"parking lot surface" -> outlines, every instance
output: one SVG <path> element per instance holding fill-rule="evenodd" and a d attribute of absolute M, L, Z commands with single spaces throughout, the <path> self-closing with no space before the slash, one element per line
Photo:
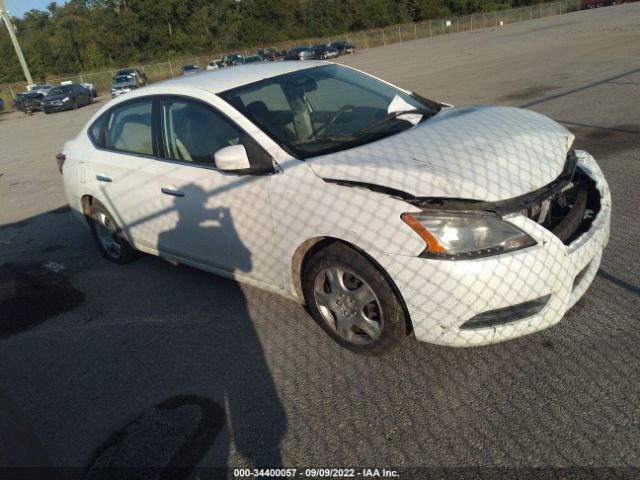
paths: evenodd
<path fill-rule="evenodd" d="M 599 274 L 584 298 L 552 329 L 513 341 L 481 348 L 453 349 L 409 341 L 388 356 L 363 358 L 338 347 L 316 325 L 301 306 L 273 294 L 147 255 L 124 267 L 102 260 L 89 233 L 69 214 L 54 155 L 107 99 L 103 94 L 92 106 L 51 115 L 0 114 L 0 405 L 11 404 L 17 410 L 44 465 L 85 467 L 115 433 L 136 431 L 126 449 L 130 463 L 147 461 L 151 451 L 160 458 L 182 441 L 198 444 L 201 465 L 335 466 L 640 467 L 640 327 L 640 229 L 638 183 L 640 176 L 640 4 L 635 3 L 366 50 L 340 61 L 437 100 L 459 105 L 483 103 L 522 106 L 551 116 L 577 134 L 575 146 L 590 151 L 600 163 L 611 186 L 614 207 L 611 238 Z M 217 437 L 167 435 L 160 422 L 124 428 L 145 412 L 174 412 L 181 432 L 196 430 L 213 410 L 159 409 L 153 407 L 173 398 L 205 398 L 224 409 L 224 426 Z"/>

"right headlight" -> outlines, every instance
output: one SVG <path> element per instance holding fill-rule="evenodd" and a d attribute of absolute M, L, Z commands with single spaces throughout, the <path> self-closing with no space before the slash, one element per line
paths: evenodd
<path fill-rule="evenodd" d="M 536 241 L 523 231 L 493 214 L 480 212 L 472 213 L 418 212 L 420 213 L 405 213 L 400 217 L 425 241 L 427 249 L 420 255 L 423 257 L 447 259 L 451 260 L 475 258 L 499 254 L 536 245 Z"/>

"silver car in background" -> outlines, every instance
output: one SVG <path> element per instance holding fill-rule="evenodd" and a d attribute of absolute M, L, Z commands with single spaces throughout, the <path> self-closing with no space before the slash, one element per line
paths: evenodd
<path fill-rule="evenodd" d="M 133 75 L 120 75 L 113 78 L 111 86 L 111 97 L 114 98 L 121 95 L 129 92 L 140 87 L 136 79 Z"/>

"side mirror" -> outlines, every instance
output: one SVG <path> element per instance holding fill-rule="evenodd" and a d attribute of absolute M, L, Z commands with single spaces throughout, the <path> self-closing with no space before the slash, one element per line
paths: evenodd
<path fill-rule="evenodd" d="M 251 167 L 245 147 L 242 145 L 232 145 L 234 146 L 225 147 L 215 152 L 214 157 L 215 164 L 218 169 L 224 172 L 232 172 L 245 171 Z"/>

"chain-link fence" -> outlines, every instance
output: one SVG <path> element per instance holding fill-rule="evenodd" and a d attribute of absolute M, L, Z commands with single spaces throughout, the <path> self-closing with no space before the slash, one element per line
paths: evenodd
<path fill-rule="evenodd" d="M 332 37 L 319 37 L 279 42 L 272 45 L 281 50 L 287 50 L 294 47 L 328 43 L 339 40 L 346 40 L 360 50 L 426 38 L 451 33 L 455 33 L 494 27 L 512 23 L 542 18 L 571 12 L 581 9 L 581 0 L 566 0 L 561 2 L 546 3 L 528 7 L 433 20 L 387 27 L 382 29 L 354 32 Z M 167 61 L 144 65 L 129 65 L 138 68 L 146 74 L 149 82 L 154 82 L 174 77 L 179 74 L 181 65 L 194 64 L 204 69 L 212 59 L 219 58 L 229 52 L 216 51 L 206 54 L 193 55 L 169 59 Z M 99 94 L 109 90 L 112 78 L 118 68 L 103 71 L 45 78 L 39 83 L 55 85 L 67 81 L 78 83 L 90 83 L 96 86 Z M 28 86 L 25 81 L 0 86 L 0 97 L 3 101 L 5 111 L 13 110 L 13 103 L 16 94 L 25 91 Z M 245 55 L 256 50 L 256 46 L 234 50 Z"/>

